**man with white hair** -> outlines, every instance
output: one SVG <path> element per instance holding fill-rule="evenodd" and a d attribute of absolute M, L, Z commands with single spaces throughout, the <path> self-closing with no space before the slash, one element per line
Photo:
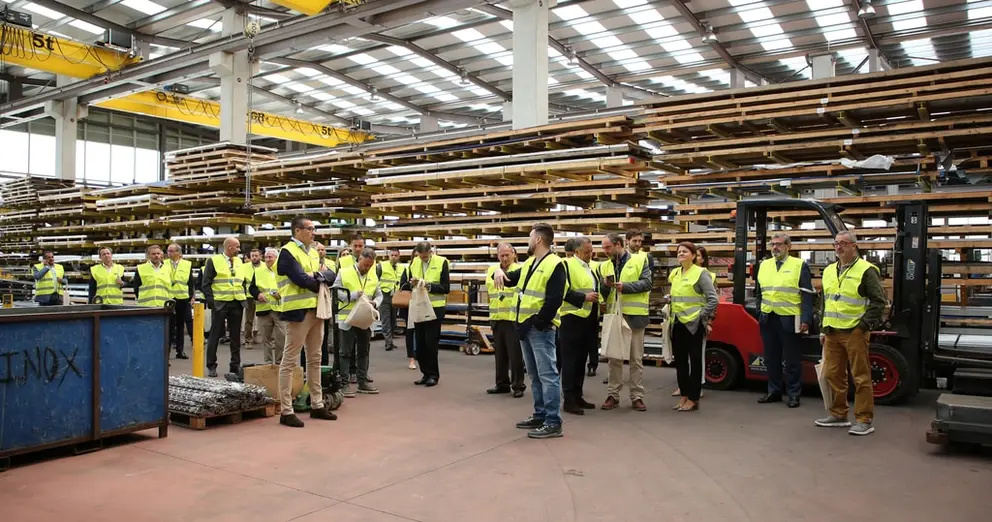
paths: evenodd
<path fill-rule="evenodd" d="M 223 324 L 227 324 L 230 341 L 231 354 L 229 368 L 230 373 L 237 373 L 240 368 L 241 328 L 245 297 L 244 279 L 240 276 L 242 262 L 239 256 L 240 242 L 237 238 L 229 237 L 223 242 L 223 252 L 215 255 L 204 265 L 201 286 L 207 308 L 211 309 L 211 325 L 207 351 L 207 366 L 210 377 L 217 377 L 217 347 L 223 334 Z"/>
<path fill-rule="evenodd" d="M 272 364 L 280 364 L 285 343 L 286 335 L 286 322 L 281 320 L 280 314 L 282 310 L 280 293 L 278 292 L 276 272 L 276 263 L 279 253 L 275 248 L 266 248 L 263 257 L 263 263 L 253 271 L 253 278 L 249 286 L 249 292 L 251 296 L 257 303 L 255 307 L 255 323 L 258 334 L 258 341 L 262 344 L 264 362 Z"/>

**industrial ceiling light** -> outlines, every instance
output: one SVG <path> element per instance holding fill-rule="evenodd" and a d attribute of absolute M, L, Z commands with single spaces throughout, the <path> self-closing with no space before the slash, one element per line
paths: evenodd
<path fill-rule="evenodd" d="M 296 114 L 303 114 L 304 112 L 303 106 L 301 102 L 297 101 L 296 104 L 296 108 L 295 110 Z"/>
<path fill-rule="evenodd" d="M 370 101 L 374 101 L 372 102 L 378 101 L 379 98 L 378 93 L 378 88 L 373 86 L 370 91 Z"/>
<path fill-rule="evenodd" d="M 861 18 L 870 18 L 874 17 L 876 13 L 875 9 L 872 5 L 870 0 L 862 0 L 861 7 L 858 12 L 858 16 Z"/>
<path fill-rule="evenodd" d="M 574 49 L 570 48 L 567 49 L 568 60 L 568 64 L 571 65 L 577 65 L 578 63 L 578 59 L 577 54 Z"/>
<path fill-rule="evenodd" d="M 467 71 L 461 69 L 460 74 L 460 84 L 463 85 L 469 85 L 470 83 Z"/>
<path fill-rule="evenodd" d="M 715 32 L 714 28 L 709 24 L 706 29 L 706 33 L 702 36 L 702 42 L 706 43 L 710 43 L 719 42 Z"/>

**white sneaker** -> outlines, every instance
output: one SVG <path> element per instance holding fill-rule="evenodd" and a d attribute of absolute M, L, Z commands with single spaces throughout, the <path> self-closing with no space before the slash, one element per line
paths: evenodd
<path fill-rule="evenodd" d="M 845 418 L 840 418 L 832 415 L 825 418 L 815 420 L 815 425 L 822 427 L 847 427 L 851 426 L 851 422 Z"/>

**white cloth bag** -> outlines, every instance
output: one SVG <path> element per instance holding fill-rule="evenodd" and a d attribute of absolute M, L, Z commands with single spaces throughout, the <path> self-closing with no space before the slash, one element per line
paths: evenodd
<path fill-rule="evenodd" d="M 671 364 L 674 360 L 673 349 L 671 339 L 673 324 L 672 318 L 670 315 L 670 305 L 666 305 L 661 309 L 665 319 L 662 324 L 662 345 L 663 343 L 662 354 L 663 359 L 667 364 Z"/>
<path fill-rule="evenodd" d="M 603 319 L 601 347 L 601 352 L 609 359 L 616 359 L 628 361 L 630 357 L 630 347 L 632 331 L 622 315 L 616 290 L 611 293 L 614 297 L 610 313 L 604 314 Z"/>
<path fill-rule="evenodd" d="M 375 322 L 379 320 L 379 313 L 368 299 L 366 295 L 361 295 L 354 305 L 345 321 L 350 326 L 364 330 L 370 328 Z"/>
<path fill-rule="evenodd" d="M 412 324 L 427 322 L 436 320 L 437 316 L 434 312 L 427 289 L 422 280 L 412 291 L 409 308 L 408 321 Z"/>
<path fill-rule="evenodd" d="M 825 410 L 829 412 L 830 409 L 833 402 L 833 392 L 827 379 L 827 378 L 824 366 L 824 357 L 821 352 L 821 360 L 815 365 L 815 369 L 822 397 Z"/>
<path fill-rule="evenodd" d="M 316 312 L 317 319 L 326 320 L 333 318 L 332 297 L 331 299 L 330 291 L 326 285 L 322 284 L 319 287 Z"/>

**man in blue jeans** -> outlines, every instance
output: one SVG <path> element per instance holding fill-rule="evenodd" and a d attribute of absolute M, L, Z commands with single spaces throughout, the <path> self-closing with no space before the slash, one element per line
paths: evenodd
<path fill-rule="evenodd" d="M 496 288 L 516 287 L 520 295 L 516 311 L 517 328 L 527 372 L 532 377 L 531 390 L 534 402 L 534 412 L 531 417 L 516 424 L 517 428 L 530 430 L 527 437 L 539 439 L 562 437 L 562 420 L 560 414 L 561 386 L 556 357 L 556 335 L 560 322 L 557 313 L 563 302 L 566 280 L 563 260 L 550 252 L 554 239 L 554 229 L 546 223 L 537 223 L 532 228 L 529 238 L 528 258 L 520 268 L 507 273 L 500 268 L 496 269 L 491 278 Z"/>

